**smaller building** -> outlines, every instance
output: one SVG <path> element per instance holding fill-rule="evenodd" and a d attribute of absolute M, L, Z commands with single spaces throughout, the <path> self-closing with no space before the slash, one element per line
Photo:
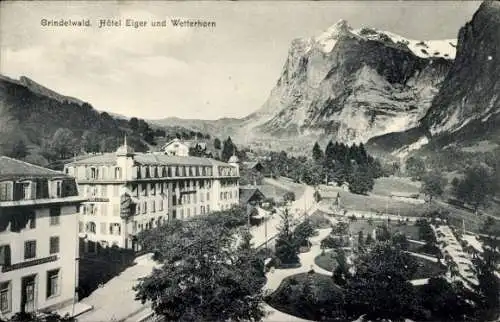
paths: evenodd
<path fill-rule="evenodd" d="M 60 172 L 47 169 L 0 155 L 0 320 L 9 318 L 16 313 L 55 310 L 72 303 L 76 298 L 76 290 L 78 278 L 78 225 L 77 210 L 83 199 L 79 197 L 75 179 Z"/>
<path fill-rule="evenodd" d="M 255 161 L 251 162 L 243 162 L 242 164 L 245 169 L 254 170 L 252 171 L 262 172 L 264 168 L 262 164 L 258 161 Z"/>
<path fill-rule="evenodd" d="M 168 142 L 164 145 L 162 146 L 161 151 L 170 156 L 189 156 L 189 150 L 190 146 L 181 141 L 181 140 L 177 138 Z"/>
<path fill-rule="evenodd" d="M 240 190 L 239 196 L 240 194 L 240 205 L 244 206 L 246 205 L 250 205 L 254 206 L 259 205 L 264 201 L 266 197 L 265 196 L 258 188 L 254 187 L 240 187 L 239 192 Z"/>

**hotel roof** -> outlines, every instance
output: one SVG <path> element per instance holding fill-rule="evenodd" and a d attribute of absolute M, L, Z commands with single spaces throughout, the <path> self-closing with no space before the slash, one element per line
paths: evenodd
<path fill-rule="evenodd" d="M 45 168 L 19 160 L 11 158 L 4 156 L 0 156 L 0 180 L 15 180 L 33 178 L 45 178 L 68 177 L 64 173 L 57 171 Z"/>
<path fill-rule="evenodd" d="M 134 153 L 133 157 L 135 164 L 140 165 L 190 165 L 211 166 L 215 165 L 220 166 L 232 166 L 227 163 L 208 158 L 195 157 L 189 156 L 172 156 L 158 153 Z M 98 155 L 83 159 L 68 163 L 68 165 L 112 165 L 116 164 L 117 155 L 114 153 L 106 153 L 104 154 Z"/>

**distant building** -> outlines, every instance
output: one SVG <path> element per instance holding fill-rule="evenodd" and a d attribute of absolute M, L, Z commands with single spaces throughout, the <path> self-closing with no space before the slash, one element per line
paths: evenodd
<path fill-rule="evenodd" d="M 240 190 L 240 200 L 239 198 L 240 205 L 246 206 L 247 205 L 254 205 L 252 206 L 258 205 L 264 200 L 267 198 L 265 196 L 258 188 L 250 186 L 251 187 L 240 187 L 239 192 Z"/>
<path fill-rule="evenodd" d="M 244 167 L 247 169 L 253 170 L 258 172 L 262 172 L 264 168 L 262 164 L 260 162 L 256 161 L 252 162 L 243 162 L 242 165 Z"/>
<path fill-rule="evenodd" d="M 212 155 L 212 157 L 220 157 L 221 150 L 216 150 L 214 146 L 205 140 L 183 140 L 176 138 L 166 143 L 160 148 L 160 152 L 173 156 L 189 156 L 190 149 L 193 149 L 197 147 L 208 155 Z"/>
<path fill-rule="evenodd" d="M 187 156 L 189 155 L 189 151 L 190 145 L 186 144 L 177 138 L 168 142 L 164 145 L 162 146 L 161 150 L 166 154 L 172 156 Z"/>
<path fill-rule="evenodd" d="M 84 251 L 95 252 L 97 247 L 115 246 L 137 250 L 136 233 L 159 226 L 172 218 L 182 219 L 219 210 L 228 209 L 239 202 L 239 168 L 237 163 L 225 163 L 207 158 L 173 155 L 166 153 L 135 153 L 126 143 L 114 153 L 108 153 L 69 163 L 65 167 L 65 173 L 76 177 L 80 193 L 89 199 L 81 208 L 80 214 L 79 231 L 84 243 Z"/>
<path fill-rule="evenodd" d="M 78 276 L 77 260 L 79 256 L 77 233 L 78 223 L 77 210 L 82 198 L 78 196 L 75 179 L 56 171 L 51 170 L 6 157 L 0 155 L 0 319 L 8 319 L 14 314 L 20 312 L 32 312 L 42 310 L 54 310 L 74 302 Z"/>

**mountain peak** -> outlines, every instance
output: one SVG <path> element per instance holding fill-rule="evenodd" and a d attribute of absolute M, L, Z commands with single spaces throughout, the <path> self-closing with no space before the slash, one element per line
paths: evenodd
<path fill-rule="evenodd" d="M 326 53 L 331 52 L 335 45 L 338 39 L 342 36 L 351 34 L 352 28 L 348 24 L 346 20 L 340 19 L 339 21 L 330 27 L 324 32 L 318 36 L 314 37 L 314 40 L 319 44 L 322 51 Z"/>

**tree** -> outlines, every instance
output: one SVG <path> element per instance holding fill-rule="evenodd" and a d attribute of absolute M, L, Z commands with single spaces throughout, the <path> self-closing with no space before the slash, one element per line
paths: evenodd
<path fill-rule="evenodd" d="M 347 279 L 351 277 L 351 275 L 349 271 L 349 266 L 347 262 L 347 258 L 345 253 L 342 249 L 338 249 L 336 252 L 336 259 L 337 265 L 335 269 L 334 270 L 332 277 L 335 283 L 336 284 L 343 287 L 347 284 Z"/>
<path fill-rule="evenodd" d="M 18 159 L 24 159 L 28 154 L 27 148 L 23 140 L 22 139 L 18 141 L 13 145 L 11 154 L 9 155 L 13 158 Z"/>
<path fill-rule="evenodd" d="M 392 243 L 379 243 L 373 247 L 371 251 L 360 255 L 357 259 L 355 264 L 356 272 L 352 277 L 347 280 L 347 284 L 345 289 L 346 297 L 346 307 L 351 314 L 358 316 L 362 314 L 366 314 L 365 318 L 370 320 L 385 319 L 399 320 L 405 317 L 411 316 L 414 311 L 418 308 L 418 304 L 414 287 L 409 282 L 410 277 L 414 274 L 416 265 L 414 258 L 398 249 L 393 247 Z"/>
<path fill-rule="evenodd" d="M 314 198 L 317 204 L 318 203 L 322 200 L 321 193 L 320 195 L 319 191 L 316 190 L 314 193 Z"/>
<path fill-rule="evenodd" d="M 425 173 L 425 165 L 424 161 L 420 158 L 416 157 L 411 157 L 407 159 L 405 164 L 407 173 L 412 179 L 416 180 L 420 180 L 421 178 Z"/>
<path fill-rule="evenodd" d="M 295 193 L 290 191 L 284 194 L 283 199 L 286 202 L 291 202 L 295 201 Z"/>
<path fill-rule="evenodd" d="M 75 151 L 76 143 L 75 138 L 73 133 L 70 129 L 64 128 L 59 128 L 54 134 L 51 141 L 50 146 L 54 152 L 57 158 L 62 159 L 66 159 L 73 156 L 73 154 Z"/>
<path fill-rule="evenodd" d="M 364 237 L 363 232 L 361 229 L 358 233 L 358 249 L 363 249 L 364 247 L 364 243 L 365 241 Z"/>
<path fill-rule="evenodd" d="M 281 224 L 279 228 L 279 232 L 275 244 L 275 255 L 279 260 L 281 264 L 295 264 L 299 262 L 298 253 L 298 246 L 291 230 L 292 222 L 291 223 L 292 218 L 287 209 L 286 208 L 281 217 Z"/>
<path fill-rule="evenodd" d="M 100 141 L 98 136 L 96 132 L 90 131 L 85 131 L 82 136 L 80 143 L 80 150 L 81 150 L 88 153 L 95 152 L 99 152 L 100 150 Z"/>
<path fill-rule="evenodd" d="M 373 189 L 374 184 L 374 180 L 372 176 L 366 168 L 362 167 L 354 167 L 354 170 L 351 175 L 348 179 L 349 186 L 349 190 L 354 193 L 359 194 L 366 194 Z"/>
<path fill-rule="evenodd" d="M 259 320 L 265 315 L 262 306 L 262 288 L 265 282 L 264 263 L 250 243 L 250 236 L 236 229 L 229 229 L 220 223 L 207 223 L 207 216 L 176 223 L 176 227 L 163 226 L 156 228 L 156 236 L 153 240 L 158 247 L 162 265 L 160 269 L 154 269 L 150 275 L 140 279 L 138 284 L 134 287 L 136 298 L 144 303 L 149 300 L 156 314 L 163 316 L 166 320 L 185 321 L 236 321 Z M 238 239 L 242 242 L 234 242 Z"/>
<path fill-rule="evenodd" d="M 335 146 L 332 141 L 329 141 L 325 149 L 324 158 L 324 164 L 325 168 L 330 169 L 332 169 L 334 165 L 335 161 Z"/>
<path fill-rule="evenodd" d="M 341 221 L 337 222 L 332 229 L 332 230 L 331 234 L 340 236 L 347 235 L 349 230 L 349 224 L 345 222 Z"/>
<path fill-rule="evenodd" d="M 217 149 L 221 149 L 221 145 L 222 147 L 220 139 L 216 138 L 214 140 L 214 148 Z"/>
<path fill-rule="evenodd" d="M 227 162 L 231 156 L 235 155 L 237 151 L 236 147 L 233 143 L 230 136 L 224 142 L 221 155 L 223 161 Z"/>
<path fill-rule="evenodd" d="M 465 315 L 470 315 L 474 308 L 468 303 L 466 295 L 462 288 L 455 284 L 450 283 L 441 277 L 436 278 L 431 277 L 428 283 L 421 287 L 420 296 L 422 300 L 422 306 L 426 309 L 431 311 L 433 319 L 445 321 L 454 321 L 463 320 Z"/>
<path fill-rule="evenodd" d="M 447 183 L 447 179 L 442 176 L 440 172 L 434 171 L 423 176 L 422 181 L 422 186 L 420 191 L 429 197 L 429 202 L 431 202 L 433 197 L 437 197 L 442 195 L 444 191 L 444 187 L 445 187 Z"/>
<path fill-rule="evenodd" d="M 307 246 L 308 244 L 308 239 L 313 236 L 315 231 L 311 224 L 310 220 L 306 220 L 295 227 L 294 233 L 295 243 L 300 246 Z"/>
<path fill-rule="evenodd" d="M 130 127 L 133 131 L 137 131 L 139 128 L 139 122 L 137 118 L 136 117 L 132 117 L 129 121 L 129 125 Z"/>
<path fill-rule="evenodd" d="M 392 237 L 392 243 L 397 246 L 401 248 L 403 250 L 408 250 L 409 244 L 409 242 L 405 234 L 404 234 L 400 232 L 396 232 Z"/>
<path fill-rule="evenodd" d="M 368 233 L 366 236 L 365 245 L 367 245 L 367 246 L 372 244 L 373 242 L 374 244 L 374 240 L 371 233 Z"/>
<path fill-rule="evenodd" d="M 312 153 L 314 161 L 319 164 L 323 162 L 323 160 L 324 156 L 320 146 L 319 146 L 318 142 L 316 142 L 313 147 Z"/>
<path fill-rule="evenodd" d="M 492 171 L 483 165 L 478 165 L 467 168 L 464 179 L 460 180 L 454 192 L 457 199 L 462 200 L 473 206 L 475 212 L 481 206 L 486 205 L 492 195 L 493 196 L 497 188 L 498 183 L 494 182 Z"/>

